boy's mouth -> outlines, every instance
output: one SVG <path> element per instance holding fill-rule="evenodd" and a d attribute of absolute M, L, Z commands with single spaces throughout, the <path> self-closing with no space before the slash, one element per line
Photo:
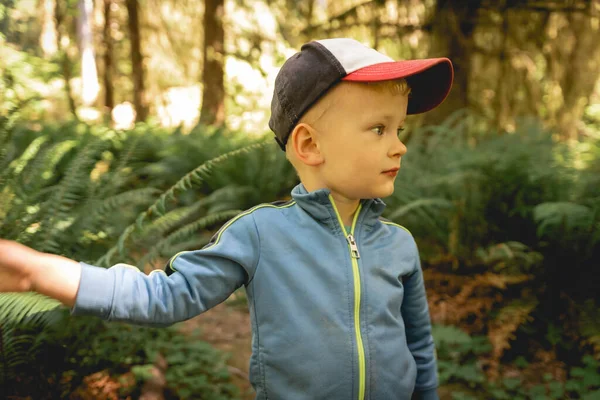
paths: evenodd
<path fill-rule="evenodd" d="M 399 168 L 394 168 L 382 172 L 382 173 L 392 177 L 396 176 L 399 170 Z"/>

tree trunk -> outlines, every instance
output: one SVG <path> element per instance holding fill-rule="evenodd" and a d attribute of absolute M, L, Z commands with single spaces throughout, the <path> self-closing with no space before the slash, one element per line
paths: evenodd
<path fill-rule="evenodd" d="M 225 95 L 224 84 L 224 31 L 223 27 L 224 7 L 224 0 L 205 0 L 204 29 L 204 41 L 203 56 L 204 64 L 202 76 L 203 90 L 203 95 L 200 116 L 200 124 L 222 126 L 225 120 L 224 99 Z"/>
<path fill-rule="evenodd" d="M 42 19 L 42 30 L 40 36 L 40 46 L 45 58 L 50 58 L 56 55 L 58 51 L 57 31 L 54 18 L 55 0 L 43 0 Z"/>
<path fill-rule="evenodd" d="M 92 0 L 79 0 L 78 4 L 79 8 L 78 22 L 79 34 L 79 42 L 81 57 L 81 77 L 82 81 L 81 94 L 82 100 L 84 105 L 89 106 L 93 105 L 98 96 L 99 90 L 99 85 L 92 36 L 91 17 L 93 9 L 93 5 Z"/>
<path fill-rule="evenodd" d="M 148 109 L 145 92 L 144 81 L 144 75 L 143 62 L 141 48 L 141 41 L 139 25 L 138 8 L 138 4 L 137 0 L 126 0 L 126 4 L 128 13 L 128 27 L 130 36 L 131 50 L 132 76 L 134 87 L 134 92 L 133 97 L 136 114 L 136 121 L 144 121 L 148 115 Z"/>
<path fill-rule="evenodd" d="M 69 108 L 75 119 L 79 119 L 76 110 L 76 105 L 72 93 L 70 81 L 71 81 L 71 63 L 67 51 L 67 46 L 63 43 L 62 26 L 64 15 L 61 9 L 61 1 L 55 1 L 55 6 L 54 13 L 56 33 L 57 41 L 59 45 L 60 53 L 60 60 L 62 73 L 65 81 L 65 91 L 69 106 Z"/>
<path fill-rule="evenodd" d="M 111 26 L 111 10 L 112 0 L 104 0 L 104 26 L 103 30 L 104 52 L 103 58 L 104 62 L 104 68 L 103 79 L 105 91 L 104 102 L 105 111 L 110 121 L 110 115 L 114 106 L 113 74 L 113 55 L 111 31 L 110 24 Z"/>
<path fill-rule="evenodd" d="M 448 98 L 438 107 L 427 114 L 428 123 L 440 122 L 454 112 L 469 106 L 468 88 L 473 38 L 473 32 L 475 28 L 478 11 L 481 6 L 481 0 L 452 1 L 448 0 L 438 0 L 432 23 L 432 42 L 430 57 L 447 57 L 452 61 L 454 68 L 454 83 Z"/>
<path fill-rule="evenodd" d="M 573 14 L 569 16 L 569 20 L 575 42 L 567 59 L 560 84 L 562 90 L 564 107 L 561 106 L 557 122 L 563 137 L 577 140 L 580 132 L 581 119 L 592 95 L 600 72 L 600 48 L 597 43 L 600 31 L 597 24 L 592 17 L 584 14 Z"/>

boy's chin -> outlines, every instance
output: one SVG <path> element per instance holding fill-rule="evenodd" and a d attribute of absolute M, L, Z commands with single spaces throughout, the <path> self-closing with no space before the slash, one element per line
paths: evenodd
<path fill-rule="evenodd" d="M 388 187 L 386 186 L 370 190 L 368 195 L 366 196 L 361 197 L 363 198 L 384 198 L 390 196 L 394 193 L 394 186 L 393 184 Z"/>

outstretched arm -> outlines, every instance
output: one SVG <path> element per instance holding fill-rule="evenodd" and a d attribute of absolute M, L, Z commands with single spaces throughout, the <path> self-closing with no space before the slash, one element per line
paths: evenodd
<path fill-rule="evenodd" d="M 94 315 L 107 320 L 122 321 L 144 325 L 163 326 L 191 318 L 222 302 L 239 287 L 252 279 L 257 264 L 260 244 L 255 223 L 252 215 L 242 214 L 225 225 L 204 249 L 179 253 L 170 260 L 167 273 L 158 270 L 146 275 L 135 267 L 121 264 L 105 269 L 73 261 L 63 257 L 38 252 L 17 243 L 4 241 L 0 242 L 0 291 L 20 292 L 33 290 L 57 299 L 71 308 L 74 315 Z"/>

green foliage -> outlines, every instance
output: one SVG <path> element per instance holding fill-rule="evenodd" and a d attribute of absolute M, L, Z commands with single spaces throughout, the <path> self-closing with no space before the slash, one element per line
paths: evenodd
<path fill-rule="evenodd" d="M 427 242 L 434 240 L 448 252 L 458 258 L 461 265 L 469 266 L 477 259 L 473 253 L 492 244 L 518 242 L 530 247 L 537 245 L 536 222 L 533 217 L 534 208 L 541 203 L 569 197 L 572 189 L 570 178 L 575 172 L 555 160 L 567 150 L 553 143 L 551 136 L 537 125 L 524 122 L 516 134 L 492 134 L 480 131 L 480 127 L 469 118 L 459 113 L 439 126 L 422 128 L 413 133 L 410 148 L 397 183 L 395 194 L 389 199 L 389 217 L 403 224 Z M 400 210 L 416 201 L 422 204 L 418 212 L 404 213 Z"/>
<path fill-rule="evenodd" d="M 503 400 L 518 398 L 529 399 L 541 399 L 556 400 L 568 398 L 593 399 L 600 393 L 600 376 L 599 363 L 590 356 L 584 356 L 582 360 L 582 367 L 575 367 L 571 368 L 568 378 L 565 382 L 556 381 L 551 374 L 545 374 L 542 382 L 535 384 L 526 384 L 522 377 L 516 378 L 506 378 L 498 383 L 492 383 L 488 385 L 488 389 L 493 398 Z"/>
<path fill-rule="evenodd" d="M 78 335 L 76 343 L 80 346 L 68 366 L 81 375 L 81 368 L 93 371 L 100 366 L 118 374 L 131 370 L 138 381 L 138 385 L 149 378 L 148 372 L 159 356 L 164 357 L 168 368 L 166 372 L 167 390 L 179 398 L 188 398 L 192 395 L 207 399 L 222 400 L 234 398 L 237 392 L 235 387 L 230 384 L 224 356 L 205 342 L 200 340 L 197 332 L 187 336 L 180 333 L 176 327 L 164 328 L 147 328 L 115 323 L 103 323 L 93 332 L 89 332 L 90 343 L 84 343 Z M 69 337 L 59 337 L 60 342 L 68 342 L 73 339 L 79 329 L 98 324 L 83 320 L 74 322 Z"/>
<path fill-rule="evenodd" d="M 12 358 L 13 379 L 18 376 L 27 378 L 4 381 L 4 387 L 10 395 L 29 396 L 38 399 L 67 398 L 71 395 L 85 389 L 84 377 L 103 371 L 115 380 L 126 377 L 129 372 L 133 375 L 135 382 L 121 385 L 119 395 L 137 397 L 143 382 L 151 377 L 150 372 L 156 365 L 160 365 L 159 358 L 163 358 L 168 367 L 165 373 L 166 383 L 165 392 L 171 398 L 187 398 L 191 396 L 214 400 L 225 400 L 237 398 L 238 391 L 230 382 L 225 355 L 199 339 L 198 331 L 187 335 L 180 333 L 177 326 L 166 328 L 147 328 L 118 323 L 107 323 L 94 318 L 69 316 L 61 312 L 59 323 L 43 330 L 31 330 L 29 336 L 12 336 L 27 345 L 34 345 L 36 351 L 31 350 Z M 11 348 L 17 348 L 18 344 L 10 343 Z M 45 383 L 37 380 L 42 377 L 46 378 Z M 28 339 L 35 336 L 35 340 Z"/>
<path fill-rule="evenodd" d="M 44 107 L 40 93 L 44 85 L 52 79 L 61 76 L 58 65 L 26 52 L 18 50 L 16 46 L 5 42 L 0 33 L 0 114 L 4 114 L 14 107 L 21 107 L 21 112 L 29 117 L 38 116 L 44 113 Z M 2 23 L 3 5 L 0 5 L 0 26 Z"/>
<path fill-rule="evenodd" d="M 457 399 L 485 398 L 502 400 L 519 399 L 540 399 L 557 400 L 567 398 L 577 398 L 594 399 L 600 392 L 600 363 L 588 354 L 582 358 L 582 366 L 571 368 L 567 382 L 557 382 L 551 374 L 546 374 L 543 378 L 543 382 L 533 384 L 526 382 L 522 376 L 506 378 L 495 381 L 488 381 L 479 362 L 477 357 L 488 352 L 491 348 L 485 337 L 472 337 L 458 328 L 453 326 L 433 325 L 432 332 L 437 349 L 439 380 L 441 385 L 453 385 L 460 383 L 462 387 L 469 388 L 476 397 L 468 393 L 460 391 L 453 392 L 452 397 Z M 521 369 L 527 368 L 528 363 L 522 358 L 514 364 Z"/>
<path fill-rule="evenodd" d="M 454 326 L 432 325 L 432 334 L 436 344 L 438 363 L 438 371 L 440 384 L 452 382 L 459 382 L 474 387 L 482 384 L 485 380 L 485 376 L 481 368 L 477 363 L 477 356 L 484 353 L 489 352 L 491 348 L 485 337 L 471 337 L 463 331 Z"/>

